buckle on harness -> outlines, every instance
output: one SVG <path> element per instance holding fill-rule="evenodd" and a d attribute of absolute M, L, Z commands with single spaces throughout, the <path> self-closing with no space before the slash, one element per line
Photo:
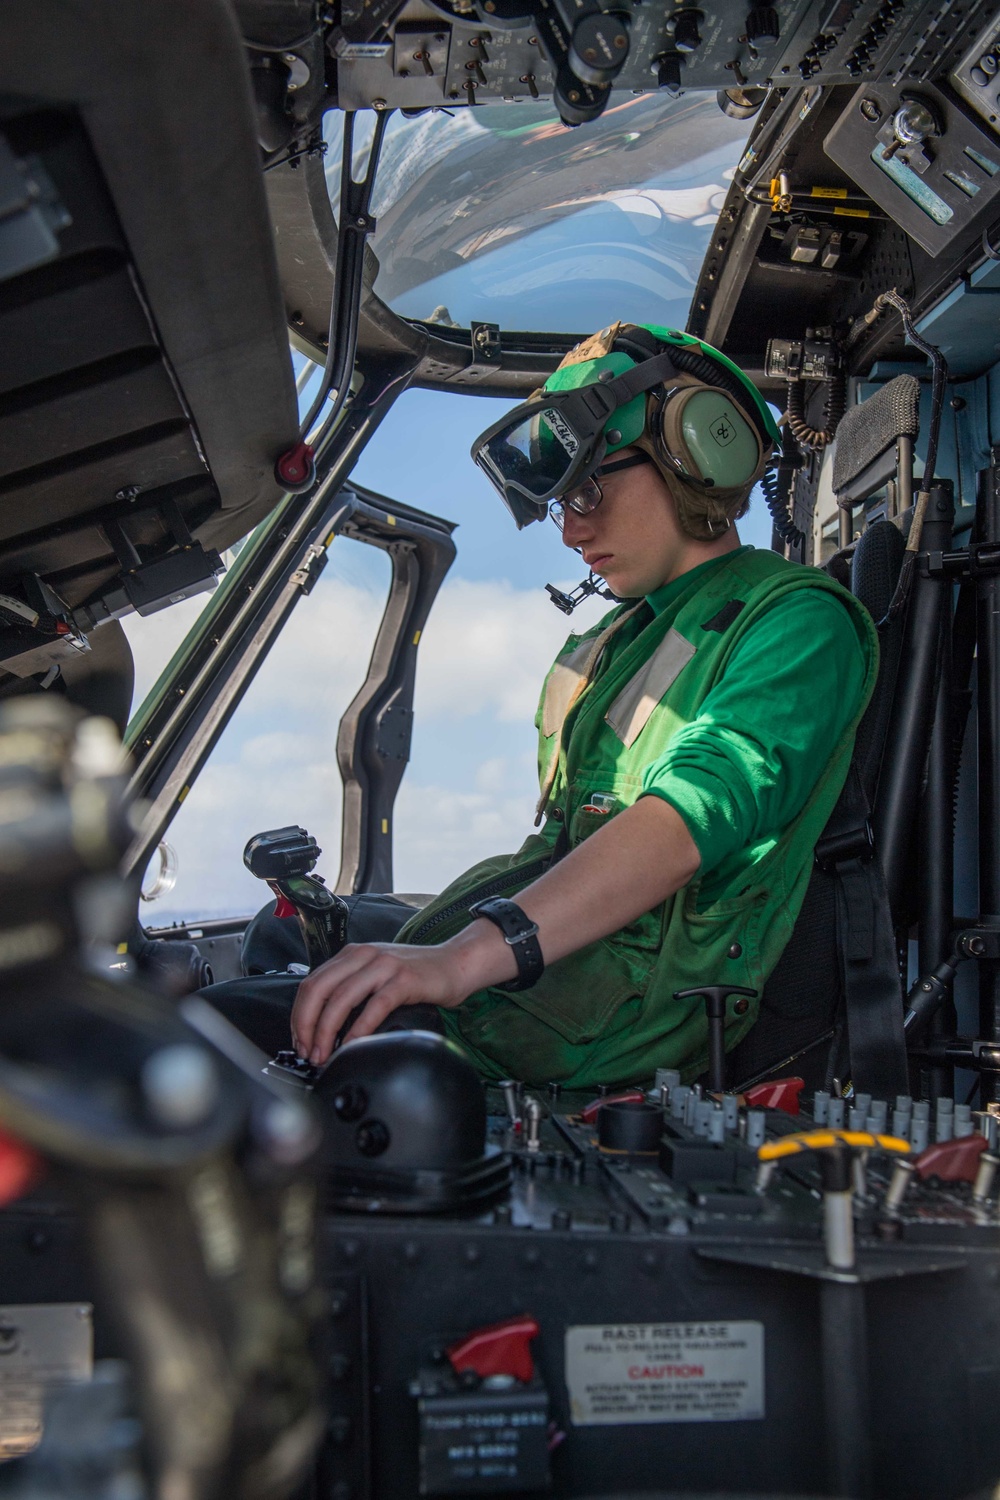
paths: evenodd
<path fill-rule="evenodd" d="M 873 860 L 875 849 L 874 840 L 870 821 L 866 820 L 862 827 L 827 835 L 817 844 L 815 851 L 815 863 L 825 874 L 836 874 L 845 865 L 853 860 L 860 860 L 863 864 Z"/>

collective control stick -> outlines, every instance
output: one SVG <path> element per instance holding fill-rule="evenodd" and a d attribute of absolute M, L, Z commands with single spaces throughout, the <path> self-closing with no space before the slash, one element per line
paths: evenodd
<path fill-rule="evenodd" d="M 244 864 L 253 876 L 265 881 L 277 897 L 276 915 L 297 916 L 306 946 L 309 968 L 314 969 L 340 951 L 346 942 L 349 909 L 346 902 L 327 888 L 321 876 L 311 873 L 322 851 L 314 839 L 301 826 L 290 826 L 260 833 L 249 840 L 244 851 Z"/>

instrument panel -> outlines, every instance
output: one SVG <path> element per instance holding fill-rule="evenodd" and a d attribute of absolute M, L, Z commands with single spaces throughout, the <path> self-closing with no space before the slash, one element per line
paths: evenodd
<path fill-rule="evenodd" d="M 337 68 L 337 100 L 342 109 L 376 108 L 427 109 L 554 96 L 565 124 L 575 124 L 596 116 L 618 92 L 745 89 L 886 79 L 892 83 L 917 82 L 948 69 L 968 35 L 968 26 L 986 5 L 944 0 L 932 10 L 907 0 L 782 0 L 773 5 L 749 5 L 743 0 L 717 0 L 701 5 L 622 0 L 600 7 L 559 0 L 411 0 L 391 23 L 377 6 L 347 0 L 329 43 Z"/>

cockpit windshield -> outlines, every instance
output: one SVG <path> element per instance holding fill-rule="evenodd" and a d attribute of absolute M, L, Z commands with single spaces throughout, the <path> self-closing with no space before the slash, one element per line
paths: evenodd
<path fill-rule="evenodd" d="M 375 290 L 401 316 L 444 323 L 492 322 L 521 331 L 574 332 L 592 329 L 615 319 L 684 327 L 699 270 L 751 123 L 727 119 L 710 96 L 670 98 L 653 93 L 623 98 L 583 131 L 564 128 L 548 100 L 426 112 L 413 119 L 394 114 L 388 125 L 372 207 L 379 221 L 373 247 L 381 265 Z M 339 198 L 342 115 L 334 110 L 326 116 L 327 178 L 335 213 Z M 367 149 L 373 116 L 365 114 L 356 133 L 359 161 Z"/>

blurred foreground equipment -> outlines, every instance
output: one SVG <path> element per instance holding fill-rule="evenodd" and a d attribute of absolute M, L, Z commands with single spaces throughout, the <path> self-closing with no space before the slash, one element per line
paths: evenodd
<path fill-rule="evenodd" d="M 100 956 L 129 923 L 116 866 L 132 835 L 125 806 L 122 753 L 111 721 L 85 718 L 59 701 L 32 698 L 0 706 L 0 1127 L 15 1165 L 6 1201 L 25 1191 L 42 1172 L 80 1209 L 107 1317 L 116 1320 L 140 1417 L 144 1493 L 167 1500 L 287 1496 L 308 1470 L 321 1425 L 313 1336 L 318 1308 L 313 1280 L 314 1179 L 319 1132 L 307 1101 L 285 1097 L 260 1076 L 258 1055 L 213 1012 L 194 999 L 183 1007 L 100 973 Z M 93 1445 L 81 1440 L 59 1454 L 59 1493 L 120 1493 L 109 1464 L 106 1485 L 94 1484 Z M 12 1491 L 23 1496 L 53 1492 L 52 1455 L 44 1440 L 36 1456 L 13 1463 L 4 1473 Z M 75 1416 L 60 1422 L 69 1431 L 100 1407 L 79 1386 Z M 74 1450 L 86 1472 L 74 1472 Z"/>

